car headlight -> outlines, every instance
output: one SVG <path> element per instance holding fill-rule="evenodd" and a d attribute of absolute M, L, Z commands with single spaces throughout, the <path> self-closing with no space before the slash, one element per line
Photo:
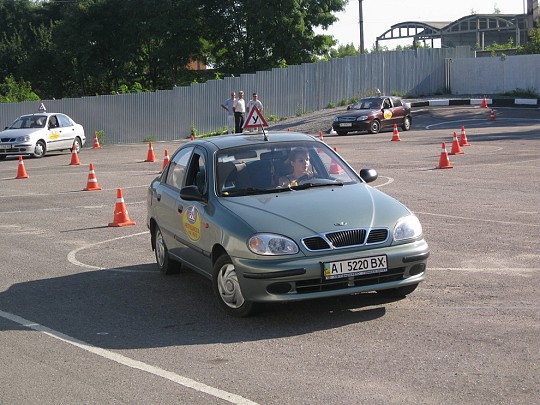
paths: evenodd
<path fill-rule="evenodd" d="M 258 233 L 249 238 L 247 246 L 253 253 L 261 255 L 286 255 L 295 254 L 299 251 L 298 247 L 294 241 L 281 235 L 265 233 Z"/>
<path fill-rule="evenodd" d="M 368 119 L 368 116 L 366 115 L 362 115 L 364 116 L 360 116 L 355 119 L 358 121 L 364 121 Z"/>
<path fill-rule="evenodd" d="M 415 238 L 419 237 L 422 233 L 422 227 L 417 217 L 413 215 L 408 216 L 400 218 L 397 222 L 393 232 L 393 237 L 395 241 L 401 241 Z"/>
<path fill-rule="evenodd" d="M 28 135 L 23 135 L 25 136 L 20 136 L 16 138 L 16 142 L 26 142 L 30 141 L 30 136 Z"/>

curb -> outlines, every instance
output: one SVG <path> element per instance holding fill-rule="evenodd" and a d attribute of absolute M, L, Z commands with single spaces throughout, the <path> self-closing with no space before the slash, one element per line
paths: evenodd
<path fill-rule="evenodd" d="M 481 99 L 440 99 L 421 101 L 416 101 L 410 102 L 411 107 L 440 106 L 472 105 L 481 105 L 484 100 L 483 98 Z M 486 101 L 491 107 L 496 106 L 514 106 L 518 105 L 523 106 L 536 106 L 540 105 L 540 99 L 527 99 L 519 98 L 511 99 L 506 98 L 502 99 L 486 99 Z"/>

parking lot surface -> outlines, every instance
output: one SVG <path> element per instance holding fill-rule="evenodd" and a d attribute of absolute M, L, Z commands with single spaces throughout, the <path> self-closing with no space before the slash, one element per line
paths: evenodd
<path fill-rule="evenodd" d="M 189 271 L 166 278 L 157 271 L 146 224 L 146 194 L 149 183 L 160 171 L 166 149 L 170 156 L 183 141 L 152 144 L 158 162 L 146 162 L 148 144 L 110 145 L 93 150 L 91 138 L 79 156 L 81 165 L 70 165 L 71 155 L 66 152 L 22 161 L 29 178 L 16 180 L 19 163 L 15 157 L 0 161 L 0 231 L 3 249 L 0 264 L 0 381 L 0 403 L 187 403 L 332 404 L 343 403 L 398 404 L 533 404 L 540 395 L 540 155 L 540 109 L 497 108 L 495 120 L 489 118 L 489 110 L 471 106 L 421 109 L 413 112 L 413 130 L 400 133 L 401 142 L 392 141 L 392 131 L 342 136 L 324 134 L 324 139 L 356 168 L 375 167 L 380 178 L 372 184 L 406 204 L 420 217 L 431 252 L 427 279 L 412 295 L 400 300 L 385 300 L 372 293 L 336 299 L 272 305 L 255 317 L 240 319 L 225 316 L 212 294 L 209 281 Z M 459 136 L 463 126 L 470 146 L 462 147 L 464 154 L 448 156 L 453 168 L 437 170 L 443 141 L 450 153 L 454 131 Z M 135 226 L 111 227 L 118 188 L 122 190 L 128 213 Z M 85 191 L 91 162 L 101 190 Z M 329 128 L 329 121 L 308 128 L 314 136 Z M 302 130 L 301 124 L 287 122 L 281 125 Z"/>

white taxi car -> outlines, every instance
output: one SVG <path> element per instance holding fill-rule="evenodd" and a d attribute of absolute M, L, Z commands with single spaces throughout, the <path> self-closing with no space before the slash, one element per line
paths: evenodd
<path fill-rule="evenodd" d="M 39 113 L 23 115 L 18 118 L 10 125 L 0 132 L 0 160 L 4 159 L 8 156 L 13 155 L 30 155 L 36 158 L 40 158 L 50 151 L 71 150 L 74 145 L 78 153 L 84 144 L 86 139 L 83 126 L 75 122 L 67 115 L 60 113 L 49 113 L 41 112 Z"/>

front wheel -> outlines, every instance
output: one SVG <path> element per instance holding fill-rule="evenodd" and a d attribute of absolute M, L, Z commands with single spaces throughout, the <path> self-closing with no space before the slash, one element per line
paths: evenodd
<path fill-rule="evenodd" d="M 259 308 L 259 304 L 245 300 L 238 280 L 238 276 L 230 258 L 225 255 L 218 258 L 214 266 L 213 289 L 223 309 L 229 314 L 236 317 L 246 317 L 255 313 Z"/>
<path fill-rule="evenodd" d="M 370 125 L 368 129 L 368 132 L 372 134 L 375 134 L 379 132 L 380 130 L 380 122 L 377 120 L 373 120 Z"/>
<path fill-rule="evenodd" d="M 72 146 L 72 148 L 75 147 L 76 152 L 79 153 L 82 147 L 81 139 L 78 137 L 76 137 Z"/>
<path fill-rule="evenodd" d="M 34 151 L 32 154 L 32 157 L 36 158 L 40 158 L 44 156 L 46 152 L 46 147 L 45 143 L 41 140 L 40 140 L 38 141 L 37 141 L 35 146 Z"/>
<path fill-rule="evenodd" d="M 411 126 L 411 120 L 408 116 L 404 118 L 402 126 L 403 131 L 407 131 L 410 130 Z"/>
<path fill-rule="evenodd" d="M 377 293 L 382 296 L 388 298 L 399 298 L 404 297 L 409 294 L 413 292 L 418 286 L 418 284 L 411 284 L 413 285 L 408 285 L 406 286 L 389 289 L 382 290 L 378 290 Z"/>

